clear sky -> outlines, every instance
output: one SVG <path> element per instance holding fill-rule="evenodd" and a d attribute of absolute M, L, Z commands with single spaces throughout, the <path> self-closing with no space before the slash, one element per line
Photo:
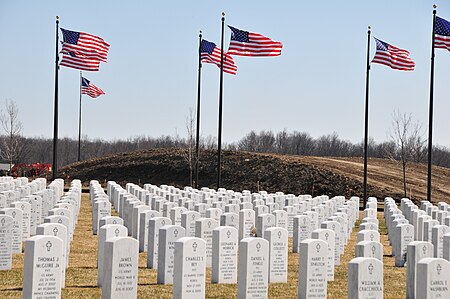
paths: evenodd
<path fill-rule="evenodd" d="M 178 134 L 186 136 L 185 121 L 190 108 L 196 109 L 198 30 L 203 30 L 205 39 L 220 44 L 220 19 L 222 10 L 226 13 L 226 23 L 241 29 L 260 33 L 284 43 L 282 56 L 269 58 L 234 57 L 239 70 L 236 76 L 224 74 L 223 142 L 235 142 L 251 130 L 295 130 L 308 132 L 314 137 L 335 132 L 344 139 L 359 143 L 363 137 L 367 26 L 371 24 L 373 36 L 409 51 L 416 64 L 415 72 L 396 71 L 379 64 L 372 65 L 370 86 L 370 136 L 379 142 L 387 140 L 394 110 L 412 114 L 422 125 L 427 135 L 432 19 L 432 3 L 438 4 L 438 15 L 450 21 L 450 2 L 442 0 L 388 0 L 366 1 L 359 0 L 285 1 L 202 0 L 154 1 L 49 1 L 0 0 L 0 103 L 9 98 L 17 103 L 26 136 L 53 136 L 55 30 L 55 16 L 60 15 L 62 28 L 99 35 L 111 44 L 107 64 L 102 64 L 99 72 L 85 72 L 84 76 L 107 93 L 96 100 L 83 96 L 83 132 L 91 138 L 115 139 L 139 135 L 157 136 Z M 450 52 L 436 49 L 434 143 L 450 147 Z M 62 66 L 59 78 L 59 136 L 76 138 L 78 133 L 79 71 Z M 203 64 L 201 135 L 217 136 L 219 69 L 211 64 Z M 231 31 L 225 29 L 225 46 L 227 50 Z M 372 39 L 371 54 L 373 58 L 375 47 Z"/>

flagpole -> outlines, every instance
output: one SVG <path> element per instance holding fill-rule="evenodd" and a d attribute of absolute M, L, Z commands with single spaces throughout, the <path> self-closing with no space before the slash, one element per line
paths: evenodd
<path fill-rule="evenodd" d="M 58 45 L 59 41 L 59 16 L 56 16 L 56 43 L 55 66 L 55 82 L 54 105 L 54 127 L 53 150 L 53 154 L 52 175 L 52 179 L 55 180 L 57 175 L 57 154 L 58 132 L 58 89 L 59 61 Z"/>
<path fill-rule="evenodd" d="M 433 118 L 433 110 L 434 88 L 434 70 L 435 48 L 435 36 L 434 32 L 436 19 L 436 11 L 437 5 L 433 5 L 433 14 L 432 39 L 431 62 L 430 87 L 429 111 L 429 123 L 428 130 L 429 134 L 428 139 L 428 163 L 427 186 L 427 200 L 432 203 L 432 144 L 432 140 Z"/>
<path fill-rule="evenodd" d="M 367 52 L 366 75 L 366 85 L 365 108 L 365 118 L 364 141 L 364 163 L 363 196 L 363 200 L 364 208 L 367 200 L 367 171 L 368 149 L 368 119 L 369 115 L 368 111 L 369 107 L 369 85 L 370 63 L 370 46 L 371 28 L 372 27 L 368 26 Z"/>
<path fill-rule="evenodd" d="M 79 126 L 78 151 L 78 162 L 81 161 L 81 131 L 82 113 L 82 71 L 80 71 L 80 87 L 79 106 Z"/>
<path fill-rule="evenodd" d="M 217 177 L 217 188 L 218 190 L 221 186 L 221 154 L 222 132 L 222 114 L 223 92 L 223 63 L 224 57 L 223 53 L 224 49 L 224 30 L 225 14 L 223 11 L 221 20 L 222 24 L 221 30 L 221 53 L 220 72 L 220 76 L 219 99 L 219 111 L 218 134 L 218 154 Z"/>
<path fill-rule="evenodd" d="M 199 43 L 198 64 L 198 79 L 197 100 L 197 114 L 196 135 L 196 151 L 195 172 L 195 188 L 198 188 L 198 182 L 199 176 L 198 178 L 199 159 L 200 151 L 199 153 L 200 123 L 200 111 L 201 89 L 201 70 L 202 66 L 201 59 L 201 52 L 202 36 L 202 32 L 200 29 L 199 38 Z"/>

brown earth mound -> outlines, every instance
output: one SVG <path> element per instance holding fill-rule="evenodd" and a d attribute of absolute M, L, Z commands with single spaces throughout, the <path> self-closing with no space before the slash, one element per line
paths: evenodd
<path fill-rule="evenodd" d="M 223 151 L 222 162 L 222 187 L 235 190 L 248 190 L 253 191 L 264 190 L 271 192 L 281 191 L 285 193 L 318 195 L 325 194 L 329 195 L 362 196 L 363 166 L 361 158 L 341 158 L 292 156 L 231 151 Z M 181 187 L 189 185 L 189 167 L 180 149 L 154 149 L 148 150 L 116 154 L 72 164 L 60 169 L 59 173 L 61 177 L 78 178 L 85 184 L 94 179 L 98 180 L 103 183 L 109 180 L 113 180 L 120 184 L 131 182 L 142 185 L 148 183 L 157 185 L 166 184 Z M 392 161 L 381 159 L 369 159 L 368 175 L 369 179 L 368 194 L 380 198 L 391 196 L 397 199 L 403 197 L 403 185 L 400 165 Z M 426 177 L 427 169 L 425 164 L 410 164 L 407 176 L 408 186 L 408 197 L 417 200 L 426 199 Z M 216 188 L 217 174 L 216 170 L 217 158 L 215 151 L 202 151 L 199 172 L 199 186 L 204 187 Z M 433 167 L 433 202 L 444 201 L 449 202 L 450 194 L 450 169 L 438 167 Z"/>

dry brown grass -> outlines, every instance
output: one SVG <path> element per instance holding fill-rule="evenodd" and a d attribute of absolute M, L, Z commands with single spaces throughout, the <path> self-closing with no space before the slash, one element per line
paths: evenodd
<path fill-rule="evenodd" d="M 82 206 L 71 249 L 69 267 L 66 273 L 66 288 L 62 289 L 63 298 L 101 298 L 101 291 L 97 286 L 97 272 L 96 268 L 97 248 L 97 237 L 92 235 L 91 224 L 91 210 L 88 195 L 83 193 L 82 200 Z M 384 292 L 385 298 L 406 298 L 406 269 L 394 267 L 394 259 L 390 256 L 391 250 L 387 238 L 384 221 L 379 213 L 381 241 L 384 245 Z M 139 264 L 138 298 L 172 298 L 172 285 L 156 285 L 156 270 L 146 268 L 146 253 L 140 253 Z M 347 298 L 347 264 L 354 256 L 355 239 L 358 227 L 356 227 L 341 259 L 341 265 L 335 268 L 335 280 L 328 283 L 328 298 Z M 13 259 L 13 269 L 8 271 L 0 271 L 0 298 L 21 298 L 23 263 L 23 254 L 14 254 Z M 290 239 L 289 245 L 288 284 L 269 284 L 269 298 L 279 298 L 288 299 L 297 297 L 298 269 L 298 254 L 292 254 L 292 240 Z M 211 270 L 207 269 L 206 298 L 237 298 L 237 285 L 213 284 L 209 283 L 211 279 Z"/>

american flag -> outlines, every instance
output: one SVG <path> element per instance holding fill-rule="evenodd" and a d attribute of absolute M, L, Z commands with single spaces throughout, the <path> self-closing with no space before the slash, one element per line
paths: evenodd
<path fill-rule="evenodd" d="M 82 32 L 71 31 L 61 28 L 63 36 L 63 45 L 61 51 L 63 53 L 73 52 L 80 57 L 82 56 L 86 58 L 98 59 L 99 60 L 105 62 L 107 61 L 107 56 L 110 45 L 101 38 L 97 36 Z"/>
<path fill-rule="evenodd" d="M 436 48 L 440 48 L 449 50 L 450 52 L 450 22 L 442 18 L 436 16 L 435 26 L 434 29 L 435 38 L 435 42 L 434 44 Z"/>
<path fill-rule="evenodd" d="M 380 40 L 376 38 L 374 38 L 376 42 L 376 53 L 371 63 L 376 63 L 383 64 L 392 68 L 393 69 L 408 71 L 414 71 L 415 63 L 409 55 L 409 51 L 396 47 Z"/>
<path fill-rule="evenodd" d="M 60 63 L 60 66 L 64 66 L 80 70 L 91 71 L 99 71 L 100 60 L 96 59 L 80 57 L 74 52 L 68 52 L 62 56 L 62 59 Z"/>
<path fill-rule="evenodd" d="M 93 84 L 87 79 L 83 77 L 81 77 L 81 81 L 82 85 L 81 88 L 81 92 L 82 94 L 86 94 L 91 97 L 94 98 L 95 98 L 101 95 L 105 94 L 102 90 Z"/>
<path fill-rule="evenodd" d="M 221 59 L 221 49 L 216 46 L 217 45 L 212 42 L 207 41 L 202 39 L 201 48 L 201 61 L 207 63 L 211 63 L 217 65 L 220 69 Z M 234 62 L 233 58 L 227 53 L 224 53 L 223 70 L 225 72 L 234 75 L 237 73 L 237 67 Z"/>
<path fill-rule="evenodd" d="M 274 41 L 269 38 L 257 33 L 250 32 L 238 29 L 231 26 L 228 26 L 232 31 L 228 54 L 232 55 L 247 56 L 276 56 L 281 55 L 282 43 L 280 42 Z"/>

